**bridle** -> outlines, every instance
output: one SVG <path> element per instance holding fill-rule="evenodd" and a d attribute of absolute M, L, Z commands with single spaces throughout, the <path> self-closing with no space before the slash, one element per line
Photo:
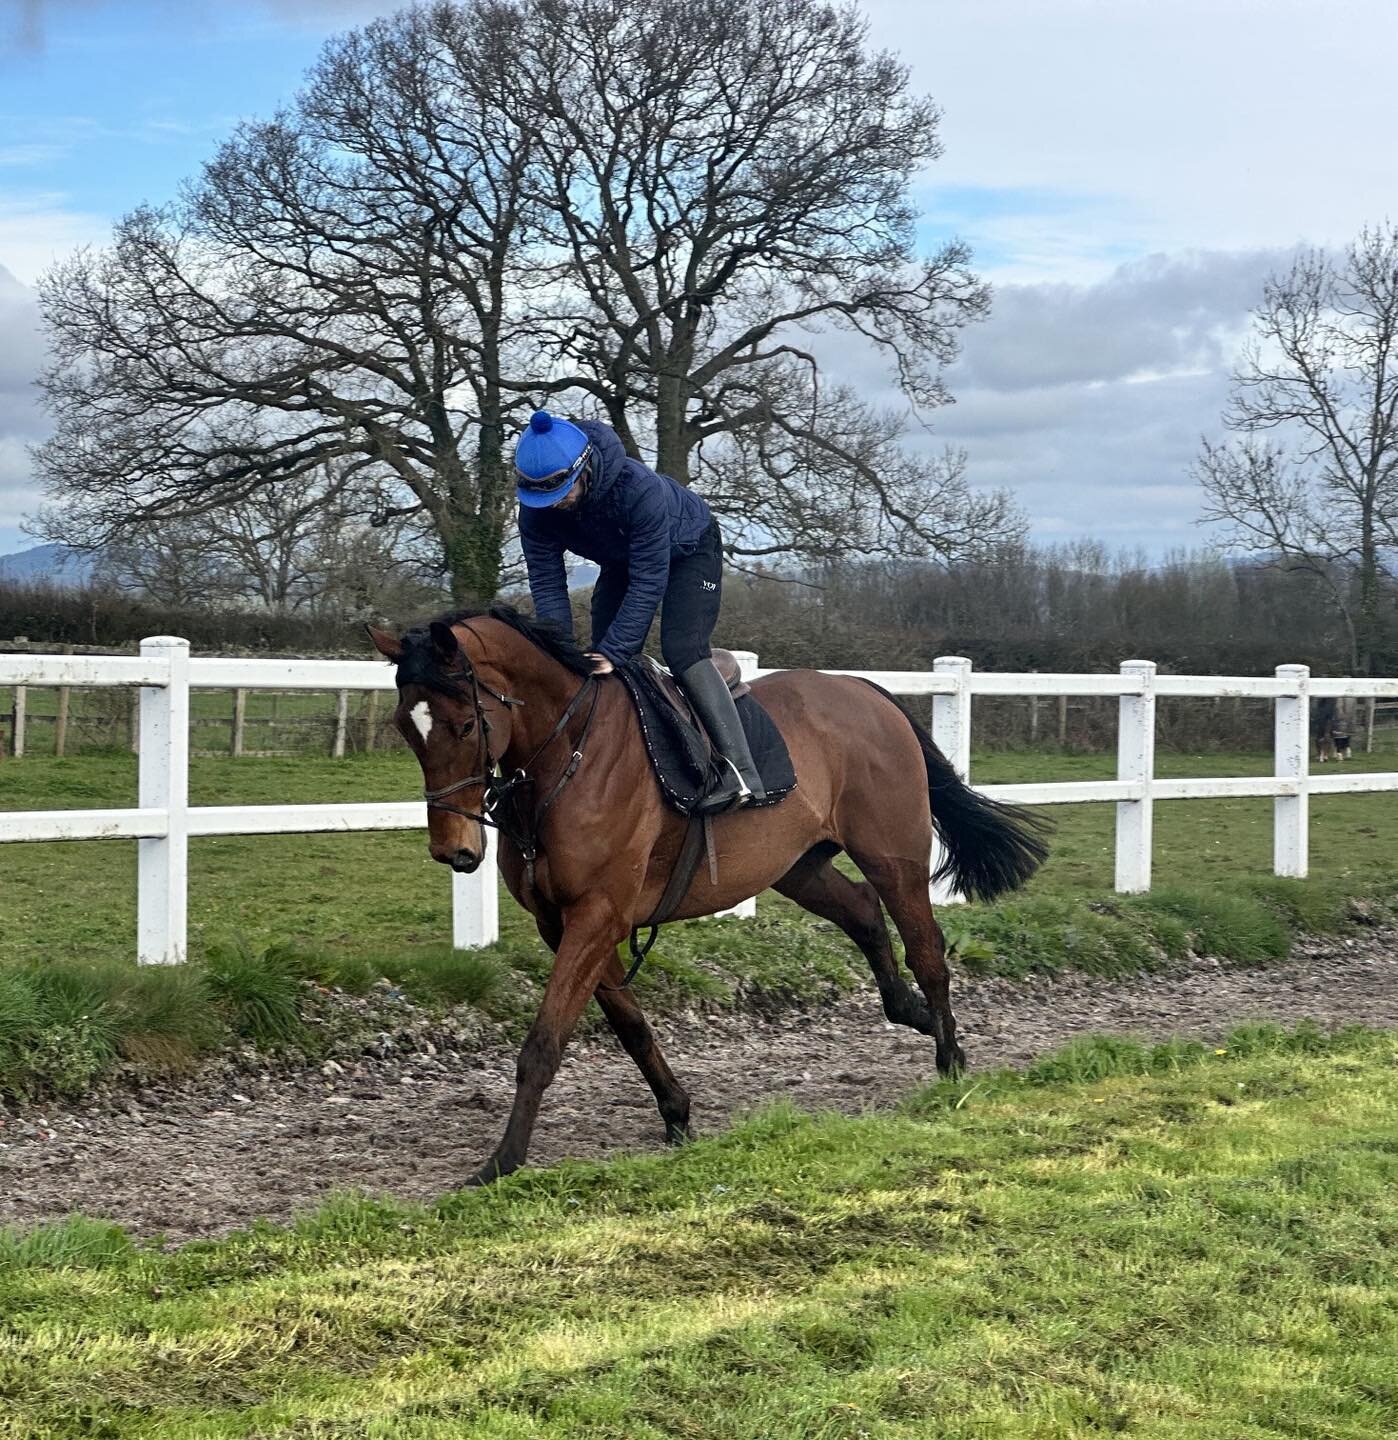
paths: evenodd
<path fill-rule="evenodd" d="M 497 691 L 479 679 L 474 668 L 468 663 L 444 677 L 447 681 L 468 682 L 476 726 L 491 768 L 443 787 L 423 790 L 428 808 L 453 813 L 486 826 L 493 826 L 518 849 L 525 861 L 529 883 L 533 886 L 539 834 L 544 818 L 580 766 L 597 707 L 600 692 L 595 675 L 586 676 L 546 738 L 511 776 L 504 776 L 490 748 L 490 727 L 481 702 L 482 691 L 508 709 L 524 707 L 524 701 Z M 530 769 L 562 733 L 590 694 L 590 702 L 584 724 L 567 766 L 538 807 L 523 805 L 523 793 L 537 783 Z M 478 784 L 485 790 L 480 813 L 446 801 L 448 797 Z"/>

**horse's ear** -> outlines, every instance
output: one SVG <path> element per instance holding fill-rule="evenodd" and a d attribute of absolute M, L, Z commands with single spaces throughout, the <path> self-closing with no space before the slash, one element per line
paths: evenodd
<path fill-rule="evenodd" d="M 366 624 L 365 629 L 375 647 L 385 658 L 396 663 L 401 659 L 403 646 L 400 639 L 385 631 L 371 624 Z"/>
<path fill-rule="evenodd" d="M 430 626 L 430 634 L 434 650 L 439 658 L 444 661 L 449 661 L 455 658 L 460 648 L 458 640 L 451 626 L 441 621 L 433 621 Z"/>

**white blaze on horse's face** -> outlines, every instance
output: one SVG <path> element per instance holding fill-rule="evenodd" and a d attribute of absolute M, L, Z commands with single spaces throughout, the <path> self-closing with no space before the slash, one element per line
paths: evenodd
<path fill-rule="evenodd" d="M 415 705 L 410 712 L 410 717 L 425 744 L 433 726 L 433 718 L 428 701 L 422 700 Z"/>

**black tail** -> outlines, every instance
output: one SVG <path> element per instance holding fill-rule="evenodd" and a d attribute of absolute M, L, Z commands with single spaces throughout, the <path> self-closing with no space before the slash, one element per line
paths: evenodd
<path fill-rule="evenodd" d="M 946 853 L 933 878 L 950 878 L 958 892 L 988 901 L 1025 883 L 1048 856 L 1048 847 L 1042 837 L 1050 826 L 1023 808 L 983 798 L 961 780 L 929 734 L 897 698 L 873 682 L 867 682 L 899 710 L 912 727 L 922 750 L 928 777 L 932 820 Z"/>

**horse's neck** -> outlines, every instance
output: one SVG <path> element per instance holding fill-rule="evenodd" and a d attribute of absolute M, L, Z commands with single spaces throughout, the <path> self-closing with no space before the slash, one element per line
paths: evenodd
<path fill-rule="evenodd" d="M 511 720 L 511 743 L 502 760 L 507 767 L 521 765 L 530 759 L 545 742 L 582 684 L 582 679 L 527 640 L 511 632 L 512 641 L 493 668 L 499 670 L 504 683 L 504 693 L 522 701 L 521 705 L 513 709 Z M 580 723 L 581 717 L 574 716 L 573 723 Z"/>

